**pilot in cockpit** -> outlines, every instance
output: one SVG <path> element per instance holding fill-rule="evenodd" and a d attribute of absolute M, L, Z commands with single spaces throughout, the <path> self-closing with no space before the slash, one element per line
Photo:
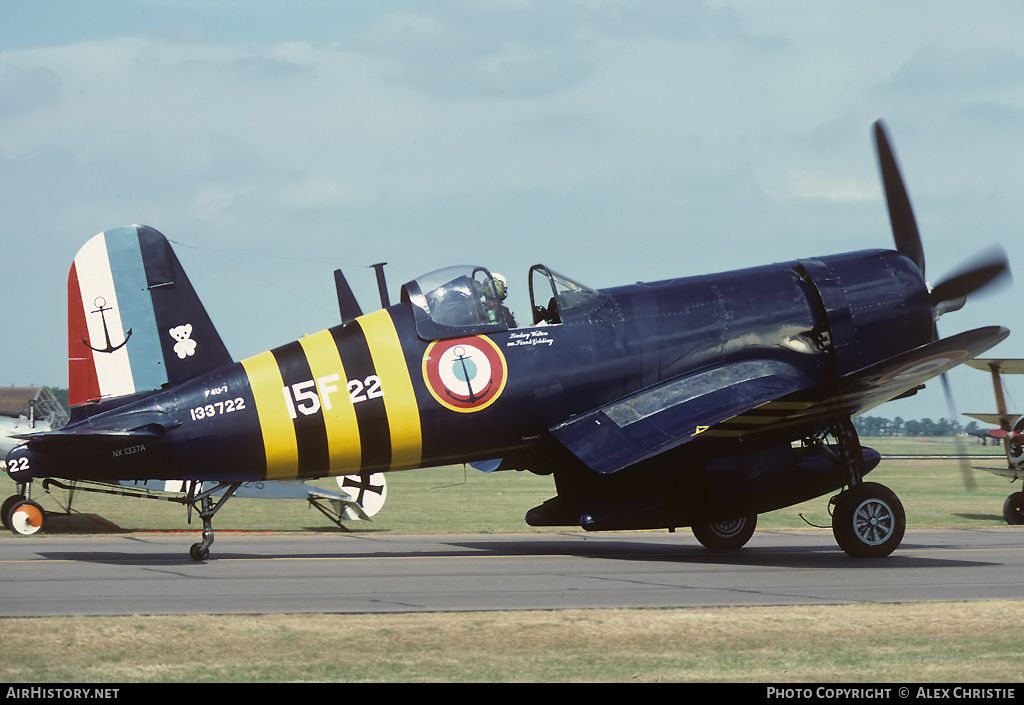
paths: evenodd
<path fill-rule="evenodd" d="M 507 281 L 504 276 L 492 271 L 489 283 L 485 284 L 486 294 L 498 302 L 501 312 L 505 322 L 509 328 L 516 328 L 517 326 L 514 316 L 508 307 L 503 303 L 507 296 Z"/>

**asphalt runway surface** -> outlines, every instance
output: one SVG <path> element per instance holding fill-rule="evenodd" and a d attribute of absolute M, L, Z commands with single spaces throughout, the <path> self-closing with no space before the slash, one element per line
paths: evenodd
<path fill-rule="evenodd" d="M 133 534 L 103 537 L 0 537 L 0 616 L 322 613 L 371 613 L 591 608 L 642 608 L 952 601 L 1024 598 L 1024 526 L 980 530 L 909 531 L 901 547 L 887 559 L 853 560 L 839 550 L 829 531 L 758 531 L 746 548 L 736 552 L 716 552 L 703 549 L 688 532 L 390 536 L 252 534 L 219 532 L 207 562 L 197 563 L 188 558 L 188 548 L 198 534 Z"/>

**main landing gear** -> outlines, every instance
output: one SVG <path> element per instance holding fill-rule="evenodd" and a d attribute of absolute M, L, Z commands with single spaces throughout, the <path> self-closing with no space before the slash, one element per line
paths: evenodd
<path fill-rule="evenodd" d="M 707 548 L 714 550 L 735 550 L 743 547 L 751 538 L 756 528 L 757 514 L 726 521 L 712 523 L 696 524 L 691 527 L 691 531 L 700 543 Z"/>
<path fill-rule="evenodd" d="M 905 534 L 906 520 L 904 508 L 895 493 L 881 484 L 863 481 L 863 451 L 852 422 L 848 420 L 815 437 L 803 439 L 805 447 L 827 458 L 845 473 L 845 485 L 849 486 L 829 501 L 833 534 L 840 548 L 853 558 L 878 558 L 890 555 L 900 544 Z M 713 550 L 735 550 L 745 545 L 754 533 L 758 516 L 751 515 L 721 522 L 697 524 L 691 527 L 693 534 L 702 545 Z M 1024 522 L 1024 510 L 1016 509 L 1017 514 Z"/>
<path fill-rule="evenodd" d="M 883 485 L 872 482 L 864 482 L 862 476 L 862 451 L 859 439 L 851 421 L 847 421 L 829 430 L 827 435 L 834 439 L 834 445 L 818 444 L 818 449 L 831 455 L 835 462 L 848 471 L 848 488 L 830 500 L 833 534 L 840 548 L 852 558 L 875 558 L 888 556 L 899 546 L 905 534 L 906 520 L 904 508 L 895 493 Z"/>
<path fill-rule="evenodd" d="M 871 482 L 860 482 L 841 493 L 831 500 L 833 523 L 833 533 L 839 546 L 849 555 L 856 558 L 874 558 L 888 556 L 899 546 L 904 535 L 906 524 L 904 509 L 898 497 L 884 485 Z"/>
<path fill-rule="evenodd" d="M 1008 496 L 1004 503 L 1003 513 L 1004 519 L 1009 525 L 1017 525 L 1024 524 L 1024 492 L 1014 492 Z"/>

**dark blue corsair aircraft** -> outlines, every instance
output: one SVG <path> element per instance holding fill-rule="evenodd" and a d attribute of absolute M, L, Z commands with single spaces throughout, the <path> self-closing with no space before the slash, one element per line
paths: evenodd
<path fill-rule="evenodd" d="M 592 531 L 690 527 L 701 543 L 715 549 L 739 548 L 752 536 L 758 514 L 842 490 L 830 501 L 836 542 L 852 557 L 888 556 L 902 541 L 906 517 L 898 498 L 886 487 L 863 480 L 881 456 L 860 444 L 850 418 L 889 400 L 914 394 L 924 382 L 998 344 L 1009 332 L 995 325 L 938 340 L 936 317 L 1008 270 L 1005 255 L 929 288 L 915 219 L 882 125 L 874 128 L 897 251 L 873 250 L 819 257 L 726 273 L 594 290 L 539 264 L 529 270 L 531 326 L 510 327 L 501 302 L 503 283 L 483 267 L 463 266 L 432 272 L 402 286 L 400 302 L 372 313 L 363 315 L 338 271 L 342 324 L 237 363 L 231 359 L 164 236 L 142 225 L 96 235 L 80 251 L 69 274 L 69 368 L 72 420 L 64 429 L 27 436 L 5 459 L 19 492 L 5 504 L 7 522 L 39 527 L 43 513 L 30 498 L 31 482 L 48 478 L 107 481 L 170 479 L 189 481 L 193 489 L 183 503 L 204 519 L 203 539 L 189 551 L 195 560 L 205 560 L 213 540 L 212 517 L 241 483 L 370 473 L 460 463 L 554 475 L 557 496 L 528 511 L 526 521 L 533 526 L 579 526 Z M 201 482 L 217 481 L 219 500 Z"/>

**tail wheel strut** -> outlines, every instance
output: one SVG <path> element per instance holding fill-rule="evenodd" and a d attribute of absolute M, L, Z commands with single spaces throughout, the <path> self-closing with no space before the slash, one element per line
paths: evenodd
<path fill-rule="evenodd" d="M 214 541 L 214 534 L 212 526 L 212 520 L 214 516 L 220 509 L 234 494 L 242 483 L 238 482 L 226 482 L 220 483 L 208 490 L 196 493 L 195 489 L 203 487 L 200 481 L 193 481 L 190 486 L 189 493 L 183 501 L 189 507 L 189 521 L 193 510 L 198 513 L 203 522 L 203 529 L 202 540 L 190 546 L 189 555 L 194 561 L 205 561 L 209 555 L 209 550 Z M 214 500 L 214 496 L 223 489 L 223 493 L 219 500 Z"/>

